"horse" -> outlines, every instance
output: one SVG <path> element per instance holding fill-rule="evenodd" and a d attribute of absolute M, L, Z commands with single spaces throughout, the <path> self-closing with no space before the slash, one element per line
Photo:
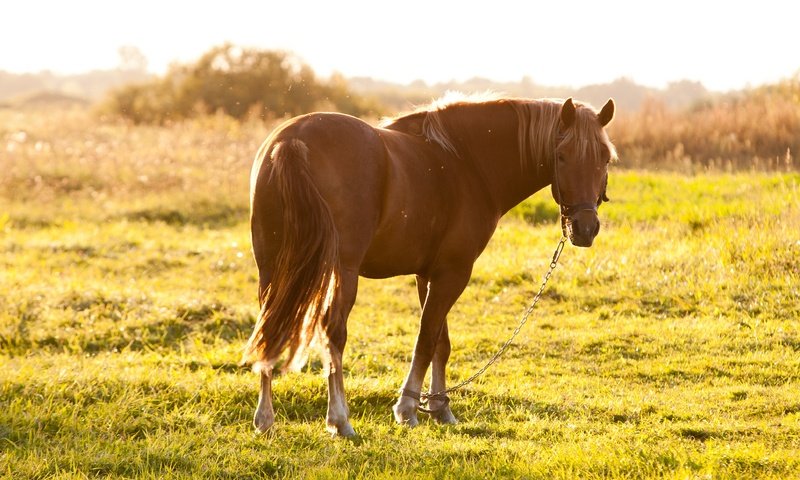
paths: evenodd
<path fill-rule="evenodd" d="M 617 154 L 604 129 L 614 116 L 614 103 L 611 98 L 600 111 L 570 99 L 465 98 L 440 101 L 374 126 L 354 117 L 337 113 L 311 113 L 291 119 L 276 128 L 259 148 L 250 175 L 250 202 L 252 247 L 259 274 L 258 295 L 260 310 L 241 360 L 260 375 L 260 392 L 253 423 L 258 432 L 266 432 L 275 421 L 272 399 L 272 371 L 285 353 L 284 367 L 301 368 L 312 343 L 321 348 L 328 389 L 326 428 L 332 435 L 353 436 L 342 375 L 342 359 L 347 337 L 347 319 L 356 299 L 359 276 L 378 279 L 414 273 L 422 312 L 411 364 L 393 411 L 396 422 L 410 427 L 417 426 L 420 395 L 427 369 L 431 366 L 430 393 L 446 389 L 445 372 L 451 349 L 446 316 L 470 280 L 473 264 L 487 245 L 502 215 L 531 195 L 550 184 L 554 200 L 560 205 L 563 232 L 575 246 L 590 247 L 599 231 L 598 206 L 606 200 L 607 166 Z M 430 416 L 441 424 L 457 424 L 447 397 L 440 394 L 429 399 Z"/>

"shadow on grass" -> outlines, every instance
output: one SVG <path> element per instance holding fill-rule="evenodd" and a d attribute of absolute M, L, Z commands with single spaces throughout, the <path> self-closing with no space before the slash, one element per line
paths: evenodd
<path fill-rule="evenodd" d="M 222 304 L 214 302 L 179 305 L 172 311 L 155 307 L 146 300 L 117 297 L 108 297 L 102 294 L 76 294 L 65 297 L 57 306 L 79 314 L 68 326 L 74 327 L 70 336 L 64 333 L 63 328 L 55 329 L 43 327 L 43 314 L 40 307 L 31 302 L 18 305 L 11 316 L 17 318 L 17 325 L 0 332 L 0 352 L 17 356 L 25 355 L 34 352 L 97 354 L 103 352 L 155 350 L 180 351 L 187 340 L 208 344 L 243 340 L 252 328 L 254 318 L 251 313 L 238 312 Z M 133 324 L 123 321 L 130 317 L 151 318 L 145 323 Z M 87 317 L 101 319 L 90 328 L 85 328 L 84 322 Z"/>
<path fill-rule="evenodd" d="M 510 215 L 522 219 L 527 223 L 533 225 L 548 223 L 553 223 L 560 218 L 560 212 L 559 208 L 555 203 L 546 201 L 536 198 L 532 198 L 523 202 L 515 207 L 510 211 Z"/>
<path fill-rule="evenodd" d="M 173 226 L 181 226 L 192 225 L 210 228 L 225 228 L 234 226 L 245 221 L 249 218 L 249 209 L 247 205 L 234 205 L 207 200 L 201 200 L 182 205 L 178 208 L 173 206 L 161 205 L 134 210 L 121 215 L 122 219 L 155 223 L 160 222 Z"/>

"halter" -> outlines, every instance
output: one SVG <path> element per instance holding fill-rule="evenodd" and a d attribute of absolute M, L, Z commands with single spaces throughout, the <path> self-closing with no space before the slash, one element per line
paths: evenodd
<path fill-rule="evenodd" d="M 554 188 L 554 192 L 557 194 L 555 199 L 560 208 L 562 233 L 564 237 L 573 238 L 572 224 L 574 215 L 582 211 L 593 211 L 596 215 L 598 207 L 597 203 L 592 203 L 588 202 L 570 205 L 563 204 L 558 177 L 558 159 L 556 155 L 553 161 L 553 179 L 552 183 Z"/>

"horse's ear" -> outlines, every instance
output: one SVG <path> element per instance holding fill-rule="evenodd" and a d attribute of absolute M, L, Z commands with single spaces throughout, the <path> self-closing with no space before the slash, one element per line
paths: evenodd
<path fill-rule="evenodd" d="M 601 126 L 606 126 L 613 119 L 615 110 L 615 105 L 613 99 L 609 99 L 602 109 L 598 115 L 598 120 Z"/>
<path fill-rule="evenodd" d="M 561 121 L 565 128 L 569 128 L 574 123 L 576 114 L 576 108 L 573 102 L 572 98 L 568 98 L 562 106 L 560 114 Z"/>

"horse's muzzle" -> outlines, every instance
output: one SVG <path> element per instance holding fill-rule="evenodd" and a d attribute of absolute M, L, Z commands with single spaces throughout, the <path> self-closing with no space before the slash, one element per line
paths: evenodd
<path fill-rule="evenodd" d="M 562 230 L 564 235 L 569 238 L 572 244 L 579 247 L 591 247 L 594 239 L 600 231 L 600 224 L 596 209 L 590 209 L 582 209 L 570 215 L 562 215 Z"/>

